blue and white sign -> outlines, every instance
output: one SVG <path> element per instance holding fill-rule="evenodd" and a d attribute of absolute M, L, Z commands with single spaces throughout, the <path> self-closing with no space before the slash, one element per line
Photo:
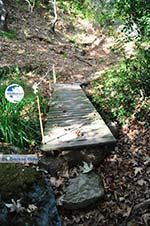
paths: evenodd
<path fill-rule="evenodd" d="M 5 97 L 9 102 L 14 103 L 18 103 L 23 99 L 24 95 L 24 91 L 22 87 L 20 85 L 16 84 L 12 84 L 8 86 L 5 91 Z"/>

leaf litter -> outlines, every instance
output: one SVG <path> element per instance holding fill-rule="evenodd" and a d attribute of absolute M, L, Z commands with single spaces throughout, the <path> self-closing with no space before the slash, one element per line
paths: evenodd
<path fill-rule="evenodd" d="M 70 166 L 64 167 L 64 170 L 57 172 L 55 177 L 49 176 L 50 180 L 55 192 L 59 207 L 59 211 L 62 217 L 65 226 L 127 226 L 146 226 L 150 225 L 150 214 L 149 210 L 150 204 L 149 200 L 150 198 L 150 129 L 145 127 L 144 122 L 140 122 L 132 118 L 127 124 L 120 129 L 119 134 L 116 151 L 106 158 L 101 164 L 93 169 L 102 177 L 105 190 L 105 197 L 104 201 L 93 208 L 73 212 L 64 210 L 63 205 L 63 193 L 64 185 L 68 183 L 69 178 L 75 177 L 80 174 L 80 166 Z M 29 80 L 32 84 L 41 81 L 41 75 L 45 74 L 49 64 L 55 64 L 58 82 L 69 82 L 84 81 L 94 73 L 100 72 L 117 61 L 117 57 L 105 51 L 101 45 L 93 47 L 89 46 L 85 48 L 80 46 L 76 46 L 68 42 L 59 43 L 52 40 L 52 44 L 36 39 L 22 38 L 23 34 L 21 31 L 25 18 L 28 22 L 28 15 L 27 11 L 24 20 L 19 19 L 16 26 L 15 22 L 12 22 L 11 27 L 17 29 L 21 36 L 15 41 L 0 40 L 1 49 L 3 56 L 0 66 L 10 66 L 14 64 L 23 65 L 32 65 L 33 70 L 26 75 Z M 29 17 L 31 25 L 36 22 L 38 29 L 34 30 L 34 26 L 29 27 L 30 33 L 34 33 L 39 30 L 44 33 L 45 29 L 45 22 L 35 11 L 33 18 Z M 12 211 L 19 211 L 23 209 L 18 200 L 5 205 Z M 49 78 L 42 80 L 41 86 L 45 93 L 45 96 L 50 96 L 52 92 L 48 92 L 49 88 Z M 94 168 L 85 162 L 82 169 L 85 174 Z M 21 19 L 22 12 L 10 10 L 10 13 Z M 27 211 L 31 212 L 36 210 L 36 206 L 29 206 Z M 104 43 L 105 36 L 104 32 L 97 35 L 103 38 Z M 103 61 L 100 65 L 99 59 L 103 57 Z M 62 22 L 64 27 L 66 20 Z M 60 152 L 60 158 L 64 157 Z M 89 54 L 91 58 L 88 59 Z"/>

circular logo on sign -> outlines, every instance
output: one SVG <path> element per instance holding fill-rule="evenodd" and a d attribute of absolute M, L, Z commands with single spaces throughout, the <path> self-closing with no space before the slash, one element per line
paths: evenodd
<path fill-rule="evenodd" d="M 8 86 L 5 91 L 5 97 L 9 102 L 13 103 L 17 103 L 21 101 L 23 99 L 24 95 L 24 91 L 22 87 L 20 85 L 16 84 L 12 84 Z"/>

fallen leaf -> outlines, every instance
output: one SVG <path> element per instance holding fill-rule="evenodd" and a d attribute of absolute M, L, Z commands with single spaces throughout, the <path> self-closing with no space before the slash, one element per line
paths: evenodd
<path fill-rule="evenodd" d="M 51 177 L 50 180 L 51 184 L 57 188 L 61 186 L 63 184 L 64 180 L 64 178 L 60 177 L 58 179 L 54 177 Z"/>
<path fill-rule="evenodd" d="M 15 212 L 16 210 L 16 205 L 15 205 L 11 203 L 5 203 L 5 206 L 10 209 L 10 212 Z"/>
<path fill-rule="evenodd" d="M 142 186 L 147 183 L 146 182 L 144 179 L 143 179 L 141 179 L 137 181 L 138 185 Z"/>
<path fill-rule="evenodd" d="M 135 177 L 139 172 L 141 175 L 141 171 L 144 169 L 141 167 L 135 167 L 134 169 Z"/>
<path fill-rule="evenodd" d="M 142 215 L 143 220 L 145 224 L 145 226 L 149 226 L 150 224 L 150 213 L 145 213 L 147 214 Z"/>
<path fill-rule="evenodd" d="M 35 211 L 36 209 L 37 211 L 37 206 L 36 206 L 33 204 L 29 204 L 27 210 L 28 213 L 31 213 Z"/>
<path fill-rule="evenodd" d="M 125 198 L 123 197 L 119 197 L 119 201 L 121 202 L 125 200 Z"/>
<path fill-rule="evenodd" d="M 51 177 L 50 180 L 51 183 L 54 187 L 56 183 L 56 178 L 55 177 Z"/>
<path fill-rule="evenodd" d="M 60 177 L 58 177 L 60 178 L 56 180 L 55 188 L 56 186 L 57 188 L 61 186 L 64 182 L 64 178 Z"/>
<path fill-rule="evenodd" d="M 63 194 L 62 196 L 60 196 L 57 200 L 57 205 L 59 206 L 63 206 L 64 196 Z"/>
<path fill-rule="evenodd" d="M 81 136 L 82 136 L 82 134 L 80 130 L 78 130 L 77 129 L 76 134 L 78 137 Z"/>
<path fill-rule="evenodd" d="M 69 178 L 69 173 L 68 168 L 63 174 L 62 176 L 65 178 Z"/>
<path fill-rule="evenodd" d="M 25 210 L 24 206 L 23 208 L 20 202 L 20 199 L 19 201 L 18 199 L 16 203 L 14 199 L 11 199 L 12 203 L 5 203 L 5 206 L 10 209 L 10 212 L 17 212 L 17 213 L 21 212 Z"/>
<path fill-rule="evenodd" d="M 80 167 L 81 172 L 85 174 L 86 173 L 88 173 L 93 170 L 93 164 L 92 163 L 88 164 L 88 163 L 83 161 L 83 167 Z"/>
<path fill-rule="evenodd" d="M 22 54 L 26 51 L 23 49 L 19 49 L 18 52 L 18 54 Z"/>
<path fill-rule="evenodd" d="M 148 165 L 150 162 L 150 157 L 146 157 L 144 163 L 144 165 Z"/>
<path fill-rule="evenodd" d="M 132 209 L 131 207 L 127 207 L 127 209 L 125 213 L 123 215 L 124 217 L 128 217 L 131 213 Z"/>

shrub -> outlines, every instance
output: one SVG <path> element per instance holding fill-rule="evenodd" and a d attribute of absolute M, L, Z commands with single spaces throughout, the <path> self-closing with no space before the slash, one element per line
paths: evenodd
<path fill-rule="evenodd" d="M 137 55 L 137 56 L 132 59 L 125 59 L 118 65 L 114 68 L 105 73 L 101 78 L 92 84 L 94 89 L 94 93 L 92 97 L 93 101 L 99 106 L 101 114 L 109 116 L 109 118 L 117 118 L 120 122 L 124 122 L 128 117 L 138 112 L 139 117 L 141 114 L 141 120 L 143 112 L 140 112 L 148 109 L 148 97 L 150 93 L 150 86 L 149 63 L 149 57 L 150 51 L 147 49 L 141 49 Z M 141 103 L 141 109 L 137 110 L 137 106 Z M 147 100 L 145 103 L 145 108 L 142 103 L 146 98 Z"/>
<path fill-rule="evenodd" d="M 125 23 L 127 28 L 130 28 L 134 25 L 132 24 L 136 24 L 140 32 L 140 35 L 145 38 L 150 36 L 150 11 L 149 0 L 117 0 L 115 4 L 115 14 L 117 18 L 121 18 Z"/>
<path fill-rule="evenodd" d="M 101 1 L 83 0 L 72 0 L 68 1 L 58 0 L 58 2 L 59 6 L 65 10 L 66 12 L 70 11 L 69 12 L 75 16 L 75 15 L 79 15 L 95 21 L 102 25 L 108 25 L 113 18 L 114 11 L 114 7 L 111 7 L 114 5 L 114 1 L 112 0 L 111 3 L 106 1 Z"/>

